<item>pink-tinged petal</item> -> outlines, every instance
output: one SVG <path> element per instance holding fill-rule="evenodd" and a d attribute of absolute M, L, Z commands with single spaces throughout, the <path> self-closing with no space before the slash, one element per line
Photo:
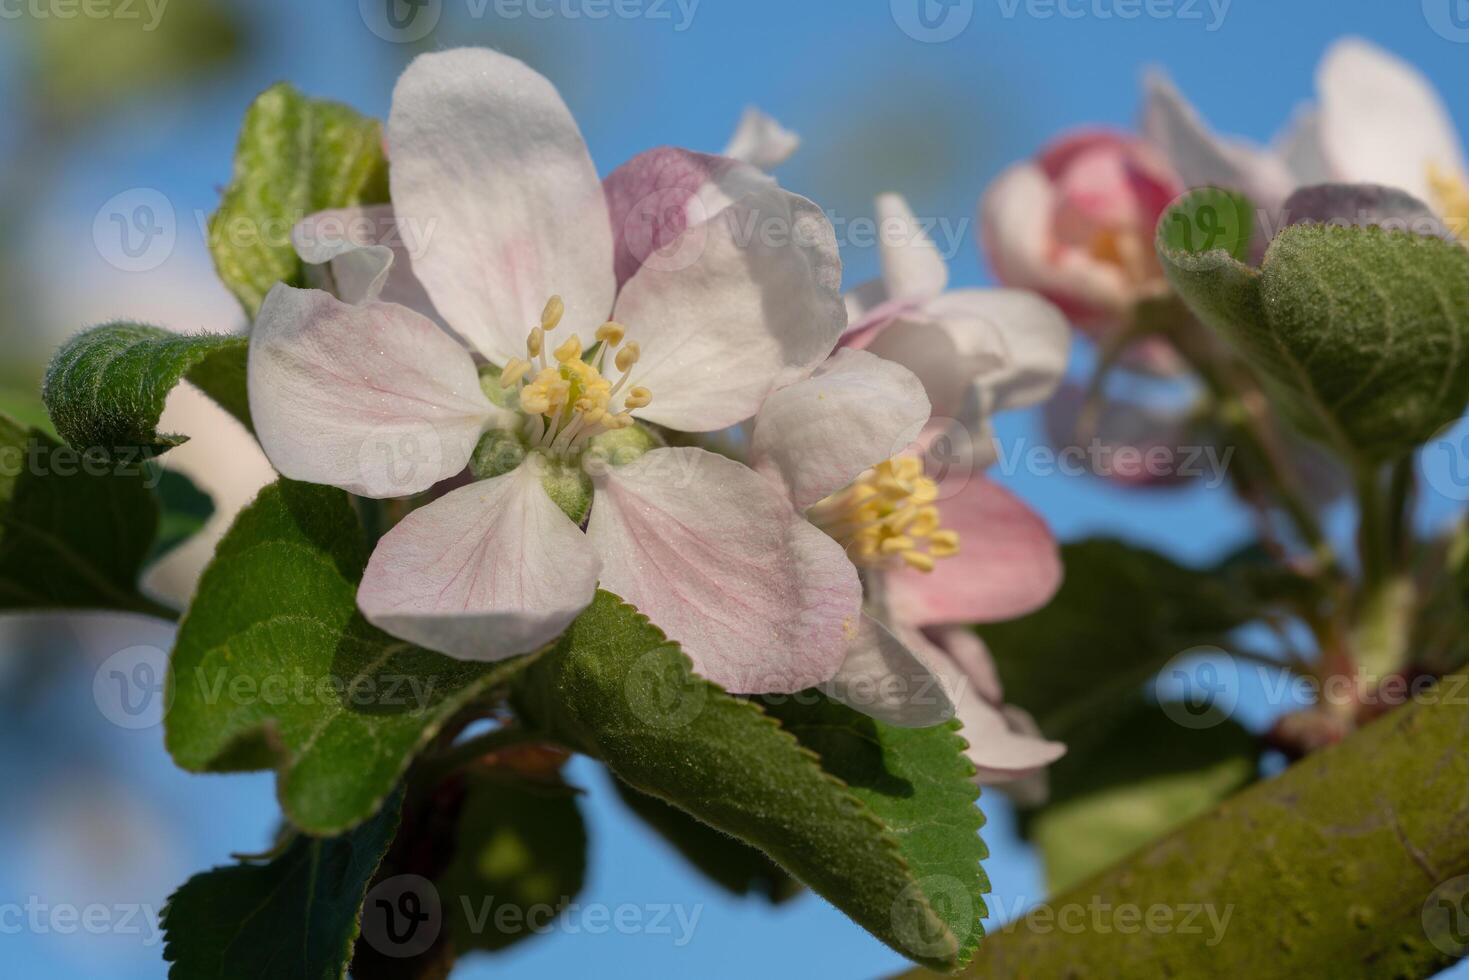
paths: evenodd
<path fill-rule="evenodd" d="M 1195 109 L 1162 73 L 1149 73 L 1145 83 L 1144 132 L 1168 159 L 1186 187 L 1219 186 L 1243 192 L 1255 205 L 1273 214 L 1295 185 L 1295 179 L 1280 158 L 1271 152 L 1240 141 L 1221 138 L 1212 132 Z"/>
<path fill-rule="evenodd" d="M 1334 43 L 1318 69 L 1317 84 L 1320 101 L 1320 138 L 1325 157 L 1338 180 L 1353 183 L 1378 183 L 1403 189 L 1421 200 L 1432 200 L 1428 169 L 1434 165 L 1450 175 L 1464 174 L 1467 169 L 1460 141 L 1443 101 L 1428 79 L 1415 67 L 1377 46 L 1355 37 Z"/>
<path fill-rule="evenodd" d="M 943 257 L 921 223 L 914 215 L 906 199 L 896 193 L 880 194 L 876 201 L 881 266 L 887 294 L 891 299 L 927 300 L 940 294 L 948 284 L 948 269 Z"/>
<path fill-rule="evenodd" d="M 319 211 L 298 223 L 292 231 L 293 246 L 304 262 L 324 267 L 329 273 L 327 287 L 344 302 L 354 304 L 378 301 L 403 305 L 437 321 L 439 315 L 412 269 L 411 256 L 423 246 L 418 230 L 406 221 L 401 224 L 390 204 Z"/>
<path fill-rule="evenodd" d="M 797 509 L 803 510 L 851 483 L 864 470 L 896 455 L 912 444 L 930 415 L 929 401 L 918 378 L 903 366 L 862 351 L 840 350 L 806 380 L 772 393 L 757 415 L 751 442 L 751 458 L 753 467 L 787 491 Z"/>
<path fill-rule="evenodd" d="M 682 239 L 686 231 L 714 219 L 733 203 L 763 187 L 774 185 L 772 179 L 751 165 L 736 160 L 664 146 L 640 154 L 611 173 L 603 183 L 614 241 L 617 286 L 622 287 L 647 261 L 666 269 L 679 269 L 697 256 L 680 252 L 679 247 L 698 248 L 700 239 Z"/>
<path fill-rule="evenodd" d="M 678 264 L 646 263 L 626 285 L 618 299 L 616 317 L 641 346 L 642 356 L 629 382 L 650 388 L 652 403 L 632 413 L 642 419 L 682 431 L 696 432 L 720 430 L 752 417 L 770 392 L 805 377 L 832 352 L 847 322 L 839 289 L 841 268 L 834 230 L 823 212 L 813 203 L 769 183 L 726 209 L 714 220 L 688 229 L 672 247 L 682 258 Z"/>
<path fill-rule="evenodd" d="M 836 675 L 820 687 L 829 697 L 873 718 L 900 727 L 927 727 L 941 723 L 954 716 L 954 706 L 934 663 L 918 649 L 911 649 L 881 623 L 864 613 L 859 621 L 858 630 Z"/>
<path fill-rule="evenodd" d="M 987 251 L 998 278 L 1004 285 L 1038 292 L 1056 304 L 1073 319 L 1083 323 L 1126 315 L 1135 299 L 1124 276 L 1116 266 L 1093 259 L 1082 250 L 1060 243 L 1054 236 L 1052 224 L 1058 201 L 1044 170 L 1028 162 L 1007 169 L 986 190 L 980 206 L 980 219 Z"/>
<path fill-rule="evenodd" d="M 535 462 L 529 461 L 510 473 L 463 487 L 409 514 L 380 540 L 370 560 L 358 592 L 358 605 L 368 620 L 393 635 L 464 660 L 493 661 L 534 650 L 557 638 L 593 598 L 601 564 L 582 532 L 544 492 Z"/>
<path fill-rule="evenodd" d="M 799 148 L 800 140 L 796 134 L 782 126 L 777 120 L 752 105 L 744 111 L 737 128 L 723 152 L 723 156 L 744 162 L 763 170 L 773 169 L 788 160 Z"/>
<path fill-rule="evenodd" d="M 393 203 L 399 215 L 411 217 L 422 230 L 422 248 L 413 257 L 413 269 L 447 323 L 496 364 L 524 353 L 525 338 L 552 294 L 563 297 L 567 322 L 588 331 L 606 319 L 615 295 L 612 237 L 601 185 L 577 126 L 552 83 L 519 61 L 487 49 L 459 49 L 418 56 L 406 69 L 395 88 L 387 132 L 392 159 L 390 178 Z"/>
<path fill-rule="evenodd" d="M 249 403 L 256 435 L 275 468 L 287 478 L 339 487 L 372 498 L 402 497 L 420 492 L 464 469 L 485 426 L 506 416 L 484 397 L 471 355 L 430 320 L 404 307 L 382 303 L 349 305 L 322 291 L 296 289 L 280 283 L 268 295 L 252 328 L 248 364 Z"/>
<path fill-rule="evenodd" d="M 1006 784 L 1033 776 L 1065 755 L 1065 744 L 1046 740 L 1028 714 L 1012 706 L 995 706 L 974 695 L 958 703 L 956 714 L 962 725 L 960 733 L 969 744 L 967 755 L 976 767 L 975 781 L 984 785 Z"/>
<path fill-rule="evenodd" d="M 1297 111 L 1281 132 L 1277 134 L 1272 145 L 1275 153 L 1286 167 L 1296 187 L 1332 182 L 1336 179 L 1322 144 L 1320 112 L 1316 107 L 1305 107 Z"/>
<path fill-rule="evenodd" d="M 857 627 L 863 593 L 856 572 L 838 544 L 801 518 L 778 490 L 748 467 L 707 451 L 686 447 L 653 450 L 632 464 L 600 472 L 587 535 L 603 561 L 602 586 L 633 604 L 687 652 L 701 675 L 736 693 L 790 693 L 825 682 L 837 672 Z"/>
<path fill-rule="evenodd" d="M 941 655 L 954 663 L 961 672 L 965 690 L 995 704 L 1003 703 L 1002 686 L 991 654 L 981 638 L 968 626 L 931 627 L 924 632 L 925 638 L 937 648 Z M 952 688 L 955 699 L 959 698 L 958 689 Z"/>
<path fill-rule="evenodd" d="M 1062 570 L 1057 543 L 1043 519 L 1007 489 L 984 477 L 974 476 L 954 495 L 939 502 L 943 526 L 959 533 L 959 554 L 939 561 L 929 574 L 902 567 L 883 576 L 895 619 L 917 626 L 998 621 L 1014 618 L 1036 610 L 1048 602 L 1060 585 Z"/>

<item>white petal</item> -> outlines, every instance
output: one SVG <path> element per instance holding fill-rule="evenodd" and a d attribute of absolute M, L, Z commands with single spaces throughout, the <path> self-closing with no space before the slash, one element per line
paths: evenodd
<path fill-rule="evenodd" d="M 934 320 L 950 337 L 963 362 L 978 364 L 979 370 L 972 380 L 984 394 L 984 410 L 988 413 L 1021 408 L 1040 403 L 1051 396 L 1065 372 L 1070 350 L 1071 331 L 1064 315 L 1055 305 L 1029 291 L 1005 289 L 970 289 L 948 292 L 924 307 L 923 313 Z"/>
<path fill-rule="evenodd" d="M 901 727 L 926 727 L 942 723 L 952 717 L 955 709 L 939 673 L 919 649 L 911 649 L 874 618 L 864 613 L 861 618 L 858 631 L 836 676 L 821 686 L 821 690 L 833 699 L 878 720 Z"/>
<path fill-rule="evenodd" d="M 1285 165 L 1296 187 L 1332 182 L 1335 178 L 1321 142 L 1320 115 L 1316 107 L 1307 106 L 1299 108 L 1284 129 L 1276 135 L 1273 145 L 1275 153 Z"/>
<path fill-rule="evenodd" d="M 399 215 L 412 218 L 424 236 L 421 254 L 414 255 L 413 268 L 446 321 L 496 364 L 523 354 L 525 338 L 552 294 L 563 297 L 568 323 L 589 331 L 606 318 L 614 296 L 611 229 L 601 185 L 576 124 L 551 83 L 516 59 L 485 49 L 460 49 L 418 56 L 396 84 L 388 127 L 392 198 Z"/>
<path fill-rule="evenodd" d="M 1219 186 L 1242 191 L 1257 206 L 1273 212 L 1295 186 L 1295 181 L 1282 161 L 1266 150 L 1235 140 L 1228 140 L 1214 134 L 1196 111 L 1162 73 L 1152 72 L 1146 77 L 1143 128 L 1146 135 L 1166 156 L 1186 187 Z"/>
<path fill-rule="evenodd" d="M 771 116 L 752 106 L 745 110 L 736 130 L 721 155 L 748 163 L 763 170 L 769 170 L 783 163 L 793 155 L 800 145 L 800 139 L 796 134 L 785 128 Z"/>
<path fill-rule="evenodd" d="M 1377 183 L 1398 187 L 1425 201 L 1431 200 L 1428 179 L 1429 166 L 1435 165 L 1452 174 L 1464 174 L 1466 169 L 1459 138 L 1442 100 L 1429 81 L 1413 66 L 1365 40 L 1350 38 L 1333 44 L 1318 69 L 1317 83 L 1320 100 L 1320 137 L 1326 158 L 1341 181 L 1361 183 Z"/>
<path fill-rule="evenodd" d="M 840 350 L 808 379 L 772 393 L 760 410 L 751 441 L 751 459 L 756 469 L 786 489 L 797 509 L 803 510 L 850 483 L 866 469 L 898 454 L 912 444 L 930 415 L 929 401 L 918 378 L 907 368 L 864 351 L 844 349 Z"/>
<path fill-rule="evenodd" d="M 423 245 L 411 223 L 400 223 L 391 204 L 345 208 L 318 212 L 299 222 L 292 231 L 292 239 L 298 255 L 308 264 L 328 267 L 331 291 L 345 302 L 353 304 L 378 301 L 400 304 L 438 321 L 438 314 L 412 269 L 411 258 Z"/>
<path fill-rule="evenodd" d="M 643 419 L 681 431 L 714 431 L 752 417 L 770 391 L 805 377 L 832 351 L 847 322 L 839 290 L 841 266 L 833 227 L 816 204 L 769 183 L 762 186 L 711 221 L 686 230 L 672 252 L 684 258 L 679 262 L 646 262 L 626 285 L 617 301 L 616 318 L 641 345 L 642 355 L 630 382 L 651 389 L 652 404 L 633 413 Z"/>
<path fill-rule="evenodd" d="M 791 693 L 823 682 L 834 676 L 857 629 L 862 589 L 855 570 L 837 543 L 801 518 L 775 487 L 746 466 L 703 450 L 685 447 L 653 450 L 632 464 L 600 473 L 587 534 L 603 561 L 602 586 L 633 604 L 689 654 L 699 674 L 737 693 Z"/>
<path fill-rule="evenodd" d="M 1063 756 L 1066 751 L 1065 745 L 1045 739 L 1025 712 L 1008 706 L 995 706 L 972 693 L 958 703 L 956 713 L 962 725 L 960 734 L 970 744 L 966 753 L 977 768 L 975 781 L 985 784 L 997 784 L 1022 779 L 1043 769 Z"/>
<path fill-rule="evenodd" d="M 601 564 L 580 530 L 543 491 L 535 463 L 528 462 L 510 473 L 463 487 L 409 514 L 379 541 L 359 587 L 358 604 L 369 621 L 398 637 L 464 660 L 491 661 L 532 651 L 555 639 L 593 598 Z"/>
<path fill-rule="evenodd" d="M 881 262 L 887 294 L 892 299 L 930 299 L 943 291 L 948 281 L 948 268 L 937 247 L 901 195 L 889 193 L 878 196 L 876 203 Z"/>
<path fill-rule="evenodd" d="M 267 296 L 252 330 L 248 366 L 249 401 L 256 435 L 275 468 L 290 479 L 337 486 L 363 496 L 378 498 L 407 496 L 422 491 L 464 469 L 486 424 L 506 414 L 489 403 L 481 389 L 472 357 L 430 320 L 406 308 L 385 303 L 347 304 L 320 290 L 299 290 L 280 283 Z"/>

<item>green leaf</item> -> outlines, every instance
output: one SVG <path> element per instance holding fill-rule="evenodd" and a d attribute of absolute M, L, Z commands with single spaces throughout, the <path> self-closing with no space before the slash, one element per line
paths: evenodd
<path fill-rule="evenodd" d="M 343 491 L 282 480 L 262 491 L 223 538 L 180 627 L 168 678 L 165 742 L 176 763 L 188 771 L 213 772 L 276 768 L 280 804 L 293 824 L 315 835 L 339 833 L 375 813 L 417 752 L 459 711 L 525 667 L 529 657 L 493 664 L 460 662 L 400 641 L 369 625 L 356 609 L 355 593 L 366 559 L 364 537 L 347 496 Z"/>
<path fill-rule="evenodd" d="M 967 961 L 981 938 L 986 882 L 978 862 L 985 852 L 977 833 L 981 823 L 963 743 L 951 724 L 920 731 L 896 731 L 831 703 L 811 691 L 799 696 L 805 704 L 766 707 L 735 697 L 696 676 L 686 655 L 636 611 L 605 591 L 601 592 L 558 644 L 517 679 L 516 698 L 523 716 L 555 739 L 603 761 L 622 781 L 758 848 L 885 943 L 923 964 L 948 971 Z M 777 712 L 796 728 L 789 731 L 772 715 Z"/>
<path fill-rule="evenodd" d="M 387 160 L 383 152 L 381 124 L 339 103 L 309 98 L 283 82 L 264 91 L 247 110 L 236 153 L 232 180 L 208 226 L 210 247 L 221 278 L 253 318 L 265 296 L 278 281 L 303 286 L 303 266 L 292 245 L 290 231 L 298 221 L 321 210 L 388 201 Z"/>
<path fill-rule="evenodd" d="M 1126 718 L 1107 726 L 1100 739 L 1081 733 L 1068 743 L 1068 754 L 1049 769 L 1050 797 L 1045 806 L 1022 817 L 1022 831 L 1044 854 L 1048 886 L 1052 892 L 1068 889 L 1133 851 L 1203 813 L 1255 779 L 1259 748 L 1254 737 L 1237 723 L 1217 714 L 1208 721 L 1195 717 L 1190 728 L 1182 727 L 1156 705 L 1137 700 Z"/>
<path fill-rule="evenodd" d="M 249 426 L 246 374 L 247 338 L 233 335 L 179 335 L 157 327 L 118 322 L 99 326 L 78 334 L 58 352 L 47 371 L 42 397 L 59 434 L 74 448 L 95 449 L 109 458 L 127 460 L 158 455 L 188 440 L 186 436 L 158 433 L 157 426 L 168 394 L 182 379 L 191 381 L 242 422 Z"/>
<path fill-rule="evenodd" d="M 1252 600 L 1229 582 L 1179 565 L 1156 553 L 1108 539 L 1095 539 L 1063 546 L 1064 581 L 1056 596 L 1044 609 L 1020 619 L 977 627 L 995 659 L 1008 700 L 1030 712 L 1047 736 L 1066 741 L 1077 727 L 1130 704 L 1144 683 L 1177 654 L 1193 646 L 1220 642 L 1226 633 L 1250 620 L 1256 611 Z"/>
<path fill-rule="evenodd" d="M 201 531 L 213 514 L 214 506 L 212 499 L 185 476 L 173 470 L 162 470 L 157 489 L 160 508 L 160 517 L 157 536 L 147 560 L 147 564 L 153 563 Z"/>
<path fill-rule="evenodd" d="M 364 894 L 398 827 L 400 799 L 396 798 L 374 818 L 345 834 L 325 839 L 298 835 L 283 852 L 265 864 L 245 863 L 214 869 L 192 877 L 171 896 L 161 916 L 165 935 L 164 960 L 170 963 L 169 980 L 226 980 L 267 977 L 273 980 L 340 980 L 345 977 L 353 943 L 359 933 Z"/>
<path fill-rule="evenodd" d="M 623 800 L 632 811 L 673 846 L 688 862 L 717 884 L 735 895 L 761 894 L 774 904 L 780 904 L 801 893 L 801 887 L 788 873 L 759 850 L 694 818 L 684 811 L 657 798 L 638 791 L 614 777 L 614 783 Z"/>
<path fill-rule="evenodd" d="M 1171 283 L 1200 318 L 1230 340 L 1267 382 L 1289 416 L 1307 433 L 1330 444 L 1347 457 L 1378 463 L 1409 453 L 1445 424 L 1461 416 L 1469 402 L 1469 250 L 1443 239 L 1372 228 L 1300 223 L 1282 229 L 1271 244 L 1258 271 L 1224 248 L 1208 249 L 1208 241 L 1194 233 L 1202 208 L 1248 208 L 1242 197 L 1207 188 L 1184 197 L 1160 221 L 1156 248 Z"/>
<path fill-rule="evenodd" d="M 141 612 L 171 618 L 171 613 L 139 594 L 136 581 L 153 544 L 158 521 L 157 502 L 148 485 L 153 471 L 146 467 L 109 462 L 61 445 L 39 429 L 27 429 L 0 415 L 0 611 L 76 609 L 102 609 Z"/>

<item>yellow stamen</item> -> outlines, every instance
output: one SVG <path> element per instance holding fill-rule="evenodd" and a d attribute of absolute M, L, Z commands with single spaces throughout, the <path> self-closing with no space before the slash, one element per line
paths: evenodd
<path fill-rule="evenodd" d="M 574 334 L 554 350 L 553 355 L 556 361 L 563 364 L 581 359 L 582 347 L 579 337 Z"/>
<path fill-rule="evenodd" d="M 1429 163 L 1427 177 L 1434 208 L 1449 230 L 1462 242 L 1469 243 L 1469 181 L 1465 175 L 1446 170 L 1433 163 Z"/>
<path fill-rule="evenodd" d="M 634 386 L 624 400 L 624 404 L 627 409 L 635 409 L 644 407 L 651 403 L 652 397 L 651 392 L 646 387 L 640 386 Z"/>
<path fill-rule="evenodd" d="M 863 567 L 882 567 L 897 560 L 919 571 L 930 572 L 938 559 L 950 557 L 959 552 L 959 534 L 941 527 L 941 514 L 934 502 L 938 496 L 937 484 L 923 474 L 922 460 L 907 456 L 889 460 L 863 473 L 851 486 L 817 503 L 809 512 L 810 519 L 845 547 L 853 562 Z"/>
<path fill-rule="evenodd" d="M 529 355 L 534 358 L 539 356 L 542 352 L 544 348 L 544 330 L 540 327 L 536 327 L 531 330 L 527 338 L 526 346 Z"/>
<path fill-rule="evenodd" d="M 636 341 L 628 341 L 626 345 L 618 352 L 614 360 L 614 364 L 619 371 L 627 372 L 640 358 L 640 347 Z"/>
<path fill-rule="evenodd" d="M 621 344 L 625 336 L 625 327 L 614 321 L 608 321 L 598 328 L 595 334 L 595 339 L 611 347 L 615 347 Z"/>
<path fill-rule="evenodd" d="M 546 303 L 541 316 L 541 328 L 548 332 L 554 330 L 559 324 L 564 314 L 565 307 L 562 298 L 558 295 L 553 295 Z"/>
<path fill-rule="evenodd" d="M 530 372 L 532 366 L 529 361 L 518 358 L 513 358 L 503 366 L 500 376 L 500 386 L 507 388 L 516 384 Z"/>

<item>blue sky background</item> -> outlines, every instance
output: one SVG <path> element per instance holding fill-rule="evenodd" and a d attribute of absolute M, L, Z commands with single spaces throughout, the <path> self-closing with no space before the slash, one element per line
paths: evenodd
<path fill-rule="evenodd" d="M 1312 92 L 1314 64 L 1331 39 L 1355 32 L 1415 61 L 1448 96 L 1454 116 L 1469 132 L 1469 47 L 1436 34 L 1418 3 L 1234 0 L 1219 19 L 1206 0 L 1152 5 L 1176 15 L 1121 20 L 1116 0 L 1070 0 L 1071 18 L 1035 0 L 958 0 L 971 17 L 965 30 L 944 43 L 923 43 L 905 34 L 889 1 L 701 0 L 685 30 L 677 4 L 660 5 L 668 19 L 503 18 L 470 16 L 473 0 L 444 0 L 445 14 L 434 41 L 496 45 L 524 57 L 559 84 L 604 173 L 639 150 L 665 143 L 717 151 L 747 104 L 757 104 L 800 133 L 806 146 L 779 176 L 841 217 L 868 216 L 874 192 L 906 192 L 918 213 L 966 223 L 964 241 L 951 266 L 955 286 L 987 284 L 971 225 L 978 196 L 995 173 L 1065 128 L 1086 124 L 1132 126 L 1144 66 L 1163 66 L 1217 128 L 1265 141 Z M 5 688 L 8 657 L 124 633 L 120 625 L 94 622 L 77 627 L 41 625 L 0 652 L 0 770 L 7 788 L 0 804 L 0 906 L 36 895 L 51 903 L 159 902 L 190 873 L 266 844 L 277 815 L 269 776 L 189 777 L 175 770 L 162 750 L 160 730 L 122 731 L 100 716 L 91 697 L 91 667 L 64 665 L 39 689 Z M 255 38 L 249 56 L 235 67 L 94 126 L 57 174 L 52 195 L 38 205 L 34 275 L 56 293 L 87 288 L 85 254 L 98 208 L 118 192 L 144 187 L 162 190 L 181 216 L 212 211 L 228 172 L 241 114 L 255 92 L 280 79 L 382 116 L 407 50 L 368 31 L 355 0 L 239 2 Z M 593 864 L 583 903 L 703 906 L 692 941 L 678 947 L 670 936 L 555 934 L 465 965 L 456 976 L 615 974 L 733 977 L 882 976 L 905 963 L 819 899 L 807 895 L 778 910 L 718 893 L 626 814 L 596 767 L 578 762 L 572 773 L 586 786 Z M 1219 556 L 1249 536 L 1248 516 L 1221 491 L 1122 492 L 1088 479 L 1018 473 L 1001 476 L 1046 516 L 1062 539 L 1117 534 L 1193 563 Z M 93 936 L 0 932 L 0 954 L 12 975 L 161 977 L 165 968 L 146 934 Z M 1014 835 L 1010 810 L 996 794 L 985 794 L 995 907 L 1010 912 L 1044 897 L 1038 865 Z M 180 220 L 176 253 L 156 275 L 197 269 L 205 248 L 196 223 Z M 0 84 L 10 105 L 23 48 L 0 21 Z M 1041 439 L 1034 415 L 1003 418 L 999 434 L 1010 446 Z M 1459 502 L 1428 493 L 1421 522 L 1437 526 L 1460 510 Z M 876 273 L 872 250 L 848 248 L 844 257 L 852 284 Z M 40 323 L 32 339 L 43 349 L 84 323 Z M 1241 713 L 1258 723 L 1274 710 L 1246 683 Z M 234 324 L 185 318 L 175 327 L 226 329 Z M 148 638 L 142 624 L 128 624 L 127 635 Z"/>

